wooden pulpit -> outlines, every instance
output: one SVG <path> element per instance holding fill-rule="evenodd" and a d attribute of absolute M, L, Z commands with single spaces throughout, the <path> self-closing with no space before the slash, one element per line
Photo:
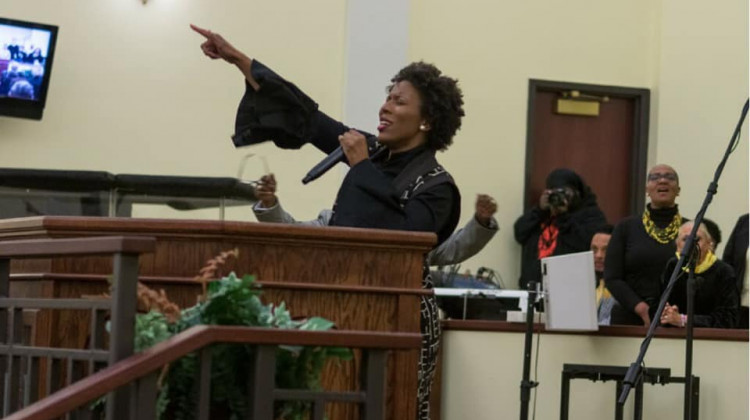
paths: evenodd
<path fill-rule="evenodd" d="M 151 236 L 157 239 L 155 253 L 141 257 L 139 279 L 153 289 L 164 289 L 169 299 L 183 307 L 192 306 L 201 292 L 201 284 L 193 279 L 206 261 L 227 250 L 238 248 L 240 257 L 226 267 L 239 275 L 254 274 L 262 285 L 264 301 L 278 303 L 284 301 L 294 317 L 320 316 L 330 319 L 341 329 L 373 331 L 419 332 L 419 297 L 429 292 L 421 289 L 422 259 L 436 241 L 435 234 L 351 228 L 315 227 L 245 222 L 82 217 L 43 216 L 0 220 L 0 240 L 124 235 Z M 12 267 L 11 295 L 17 297 L 77 297 L 101 294 L 108 290 L 106 275 L 112 271 L 111 260 L 101 257 L 18 260 Z M 389 369 L 388 418 L 396 420 L 415 418 L 416 402 L 418 351 L 396 353 Z M 89 313 L 72 313 L 61 316 L 39 313 L 34 321 L 32 338 L 37 345 L 64 346 L 84 346 L 88 333 Z M 356 365 L 330 368 L 335 372 L 324 385 L 335 390 L 355 389 L 359 373 Z M 334 405 L 329 410 L 332 419 L 352 418 L 356 408 Z"/>

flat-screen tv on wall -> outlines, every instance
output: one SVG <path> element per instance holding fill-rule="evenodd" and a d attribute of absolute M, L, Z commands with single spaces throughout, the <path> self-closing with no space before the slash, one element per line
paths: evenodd
<path fill-rule="evenodd" d="M 58 29 L 57 26 L 0 17 L 0 115 L 41 120 L 47 96 Z"/>

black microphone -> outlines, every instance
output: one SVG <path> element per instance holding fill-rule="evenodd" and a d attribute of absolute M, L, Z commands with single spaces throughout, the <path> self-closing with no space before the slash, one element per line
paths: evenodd
<path fill-rule="evenodd" d="M 303 179 L 301 183 L 306 184 L 320 177 L 338 163 L 345 161 L 346 157 L 341 146 L 339 146 L 319 163 L 311 169 Z M 367 136 L 368 149 L 371 159 L 381 156 L 388 149 L 379 143 L 378 143 L 375 136 Z"/>

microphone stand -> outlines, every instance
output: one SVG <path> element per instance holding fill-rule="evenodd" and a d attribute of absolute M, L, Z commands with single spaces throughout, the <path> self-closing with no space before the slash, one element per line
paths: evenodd
<path fill-rule="evenodd" d="M 693 378 L 692 373 L 693 337 L 693 330 L 694 322 L 693 318 L 694 312 L 695 286 L 695 267 L 698 262 L 698 258 L 692 258 L 688 263 L 687 296 L 687 303 L 686 314 L 687 318 L 685 327 L 686 333 L 685 379 L 684 400 L 684 420 L 692 420 L 694 414 L 692 411 Z"/>
<path fill-rule="evenodd" d="M 523 374 L 520 387 L 521 391 L 520 397 L 521 401 L 520 420 L 528 420 L 529 405 L 531 389 L 536 387 L 539 383 L 534 381 L 530 381 L 530 375 L 531 357 L 533 333 L 534 321 L 534 310 L 536 302 L 539 296 L 539 292 L 537 289 L 539 282 L 535 281 L 529 281 L 527 285 L 528 292 L 527 301 L 526 324 L 523 366 Z"/>
<path fill-rule="evenodd" d="M 642 373 L 641 367 L 650 343 L 659 324 L 659 320 L 679 274 L 692 250 L 697 230 L 702 222 L 707 209 L 717 191 L 719 179 L 730 154 L 736 148 L 736 144 L 739 140 L 741 128 L 747 114 L 750 100 L 747 100 L 743 107 L 740 118 L 724 155 L 715 172 L 713 181 L 709 185 L 705 199 L 699 211 L 694 220 L 694 225 L 684 245 L 678 261 L 672 273 L 667 286 L 662 295 L 658 306 L 647 333 L 641 345 L 640 350 L 635 362 L 631 364 L 623 380 L 623 387 L 617 402 L 620 406 L 625 403 L 632 387 L 637 385 Z M 687 375 L 692 373 L 691 361 L 686 360 L 686 365 L 690 363 L 689 372 L 686 368 L 686 382 L 685 399 L 690 398 L 688 392 L 692 393 L 692 377 Z M 690 401 L 686 399 L 685 404 L 686 410 L 684 418 L 690 420 L 687 416 L 692 414 L 689 408 Z M 692 360 L 692 341 L 688 348 Z M 687 319 L 692 323 L 691 314 Z M 692 340 L 692 331 L 690 331 L 691 336 Z"/>

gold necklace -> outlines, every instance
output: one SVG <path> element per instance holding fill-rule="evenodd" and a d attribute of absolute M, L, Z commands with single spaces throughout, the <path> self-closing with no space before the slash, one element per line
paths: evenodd
<path fill-rule="evenodd" d="M 643 214 L 642 221 L 647 234 L 660 243 L 665 244 L 671 242 L 677 237 L 682 220 L 682 219 L 678 211 L 674 216 L 673 219 L 669 225 L 663 229 L 656 226 L 650 217 L 650 213 L 648 208 L 646 208 Z"/>

